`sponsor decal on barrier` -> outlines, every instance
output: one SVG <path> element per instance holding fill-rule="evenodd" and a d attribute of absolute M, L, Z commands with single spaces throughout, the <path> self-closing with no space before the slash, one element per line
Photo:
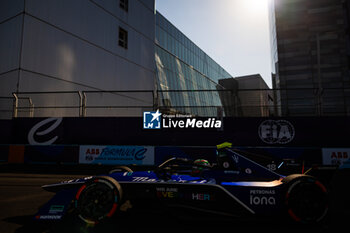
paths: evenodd
<path fill-rule="evenodd" d="M 168 115 L 160 113 L 158 109 L 156 112 L 143 112 L 143 129 L 182 129 L 191 128 L 202 129 L 200 128 L 207 129 L 220 129 L 222 126 L 222 121 L 213 117 L 209 118 L 201 119 L 196 118 L 191 115 L 184 115 L 180 114 Z"/>
<path fill-rule="evenodd" d="M 45 136 L 49 134 L 54 130 L 61 124 L 62 120 L 62 118 L 48 118 L 46 119 L 41 121 L 32 127 L 29 132 L 27 138 L 30 145 L 50 145 L 54 143 L 58 138 L 58 136 L 57 135 L 49 139 L 45 137 Z M 38 137 L 39 137 L 44 141 L 39 141 Z"/>
<path fill-rule="evenodd" d="M 107 164 L 114 165 L 112 164 L 121 165 L 135 164 L 138 165 L 154 165 L 154 147 L 148 146 L 92 146 L 80 146 L 79 157 L 79 163 L 90 164 Z"/>
<path fill-rule="evenodd" d="M 323 148 L 322 151 L 322 157 L 323 165 L 332 165 L 337 166 L 341 165 L 346 161 L 350 159 L 350 148 Z"/>
<path fill-rule="evenodd" d="M 259 127 L 258 132 L 260 139 L 264 142 L 268 144 L 286 144 L 290 142 L 294 139 L 295 134 L 295 130 L 293 126 L 289 121 L 285 120 L 266 120 L 260 124 Z"/>
<path fill-rule="evenodd" d="M 340 169 L 350 169 L 350 159 L 349 159 L 345 161 L 340 167 Z"/>

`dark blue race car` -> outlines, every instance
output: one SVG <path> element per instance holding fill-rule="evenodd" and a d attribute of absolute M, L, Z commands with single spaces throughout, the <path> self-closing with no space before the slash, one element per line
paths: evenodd
<path fill-rule="evenodd" d="M 211 164 L 204 160 L 193 161 L 186 158 L 170 158 L 152 171 L 132 171 L 126 167 L 121 167 L 110 174 L 62 182 L 43 186 L 45 190 L 57 193 L 48 203 L 43 206 L 35 216 L 35 220 L 61 220 L 66 215 L 71 214 L 89 224 L 95 224 L 103 221 L 113 216 L 117 218 L 119 214 L 125 213 L 139 209 L 153 208 L 157 206 L 168 209 L 178 209 L 191 210 L 236 217 L 262 216 L 273 217 L 286 217 L 299 222 L 311 223 L 320 221 L 326 216 L 328 209 L 328 193 L 324 185 L 313 177 L 301 174 L 294 174 L 285 177 L 274 172 L 245 157 L 231 148 L 231 144 L 225 143 L 217 146 L 217 160 Z"/>

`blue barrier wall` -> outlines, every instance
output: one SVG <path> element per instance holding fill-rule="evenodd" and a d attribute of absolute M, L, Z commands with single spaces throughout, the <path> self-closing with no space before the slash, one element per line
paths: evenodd
<path fill-rule="evenodd" d="M 322 148 L 350 148 L 350 117 L 324 117 L 282 118 L 223 118 L 223 129 L 163 129 L 155 130 L 143 129 L 143 118 L 116 118 L 112 117 L 106 118 L 101 118 L 18 118 L 10 120 L 0 120 L 0 162 L 41 163 L 68 163 L 75 164 L 79 163 L 79 153 L 80 145 L 137 145 L 154 147 L 154 164 L 159 164 L 167 158 L 174 156 L 189 156 L 193 158 L 206 158 L 210 160 L 215 159 L 215 145 L 226 141 L 232 142 L 235 148 L 241 150 L 259 162 L 273 167 L 279 165 L 281 158 L 289 161 L 293 161 L 298 165 L 302 161 L 311 164 L 322 164 Z M 344 157 L 348 150 L 335 149 L 324 156 L 333 163 L 333 159 L 336 163 L 338 158 L 334 158 L 333 154 Z"/>
<path fill-rule="evenodd" d="M 0 120 L 0 144 L 49 144 L 72 145 L 126 145 L 187 146 L 213 146 L 224 141 L 231 141 L 236 146 L 248 146 L 287 147 L 350 147 L 350 117 L 319 117 L 281 118 L 223 118 L 223 129 L 163 129 L 155 130 L 143 129 L 143 123 L 142 118 L 112 118 L 19 118 L 11 120 Z"/>

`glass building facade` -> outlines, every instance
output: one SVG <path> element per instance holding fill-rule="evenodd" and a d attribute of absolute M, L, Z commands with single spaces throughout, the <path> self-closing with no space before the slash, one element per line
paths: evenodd
<path fill-rule="evenodd" d="M 307 116 L 350 115 L 350 38 L 349 34 L 350 24 L 350 0 L 324 0 L 320 1 L 298 0 L 275 0 L 270 2 L 270 23 L 272 58 L 273 85 L 276 90 L 275 98 L 280 116 Z"/>
<path fill-rule="evenodd" d="M 180 31 L 158 12 L 156 14 L 155 58 L 156 60 L 156 70 L 159 107 L 160 106 L 172 112 L 177 112 L 202 116 L 217 116 L 218 110 L 222 105 L 218 91 L 214 90 L 224 89 L 217 82 L 221 79 L 233 77 L 219 65 Z"/>

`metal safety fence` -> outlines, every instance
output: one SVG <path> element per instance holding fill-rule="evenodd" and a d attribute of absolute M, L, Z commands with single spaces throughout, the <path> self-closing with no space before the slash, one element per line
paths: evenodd
<path fill-rule="evenodd" d="M 297 89 L 250 89 L 228 90 L 138 90 L 116 91 L 63 91 L 41 92 L 18 92 L 6 97 L 0 97 L 0 119 L 6 119 L 20 117 L 87 117 L 110 116 L 120 116 L 141 117 L 144 111 L 154 111 L 158 109 L 163 113 L 174 114 L 183 114 L 207 117 L 257 117 L 286 116 L 350 116 L 350 89 L 341 88 L 325 88 L 321 90 L 310 88 L 299 88 Z"/>

